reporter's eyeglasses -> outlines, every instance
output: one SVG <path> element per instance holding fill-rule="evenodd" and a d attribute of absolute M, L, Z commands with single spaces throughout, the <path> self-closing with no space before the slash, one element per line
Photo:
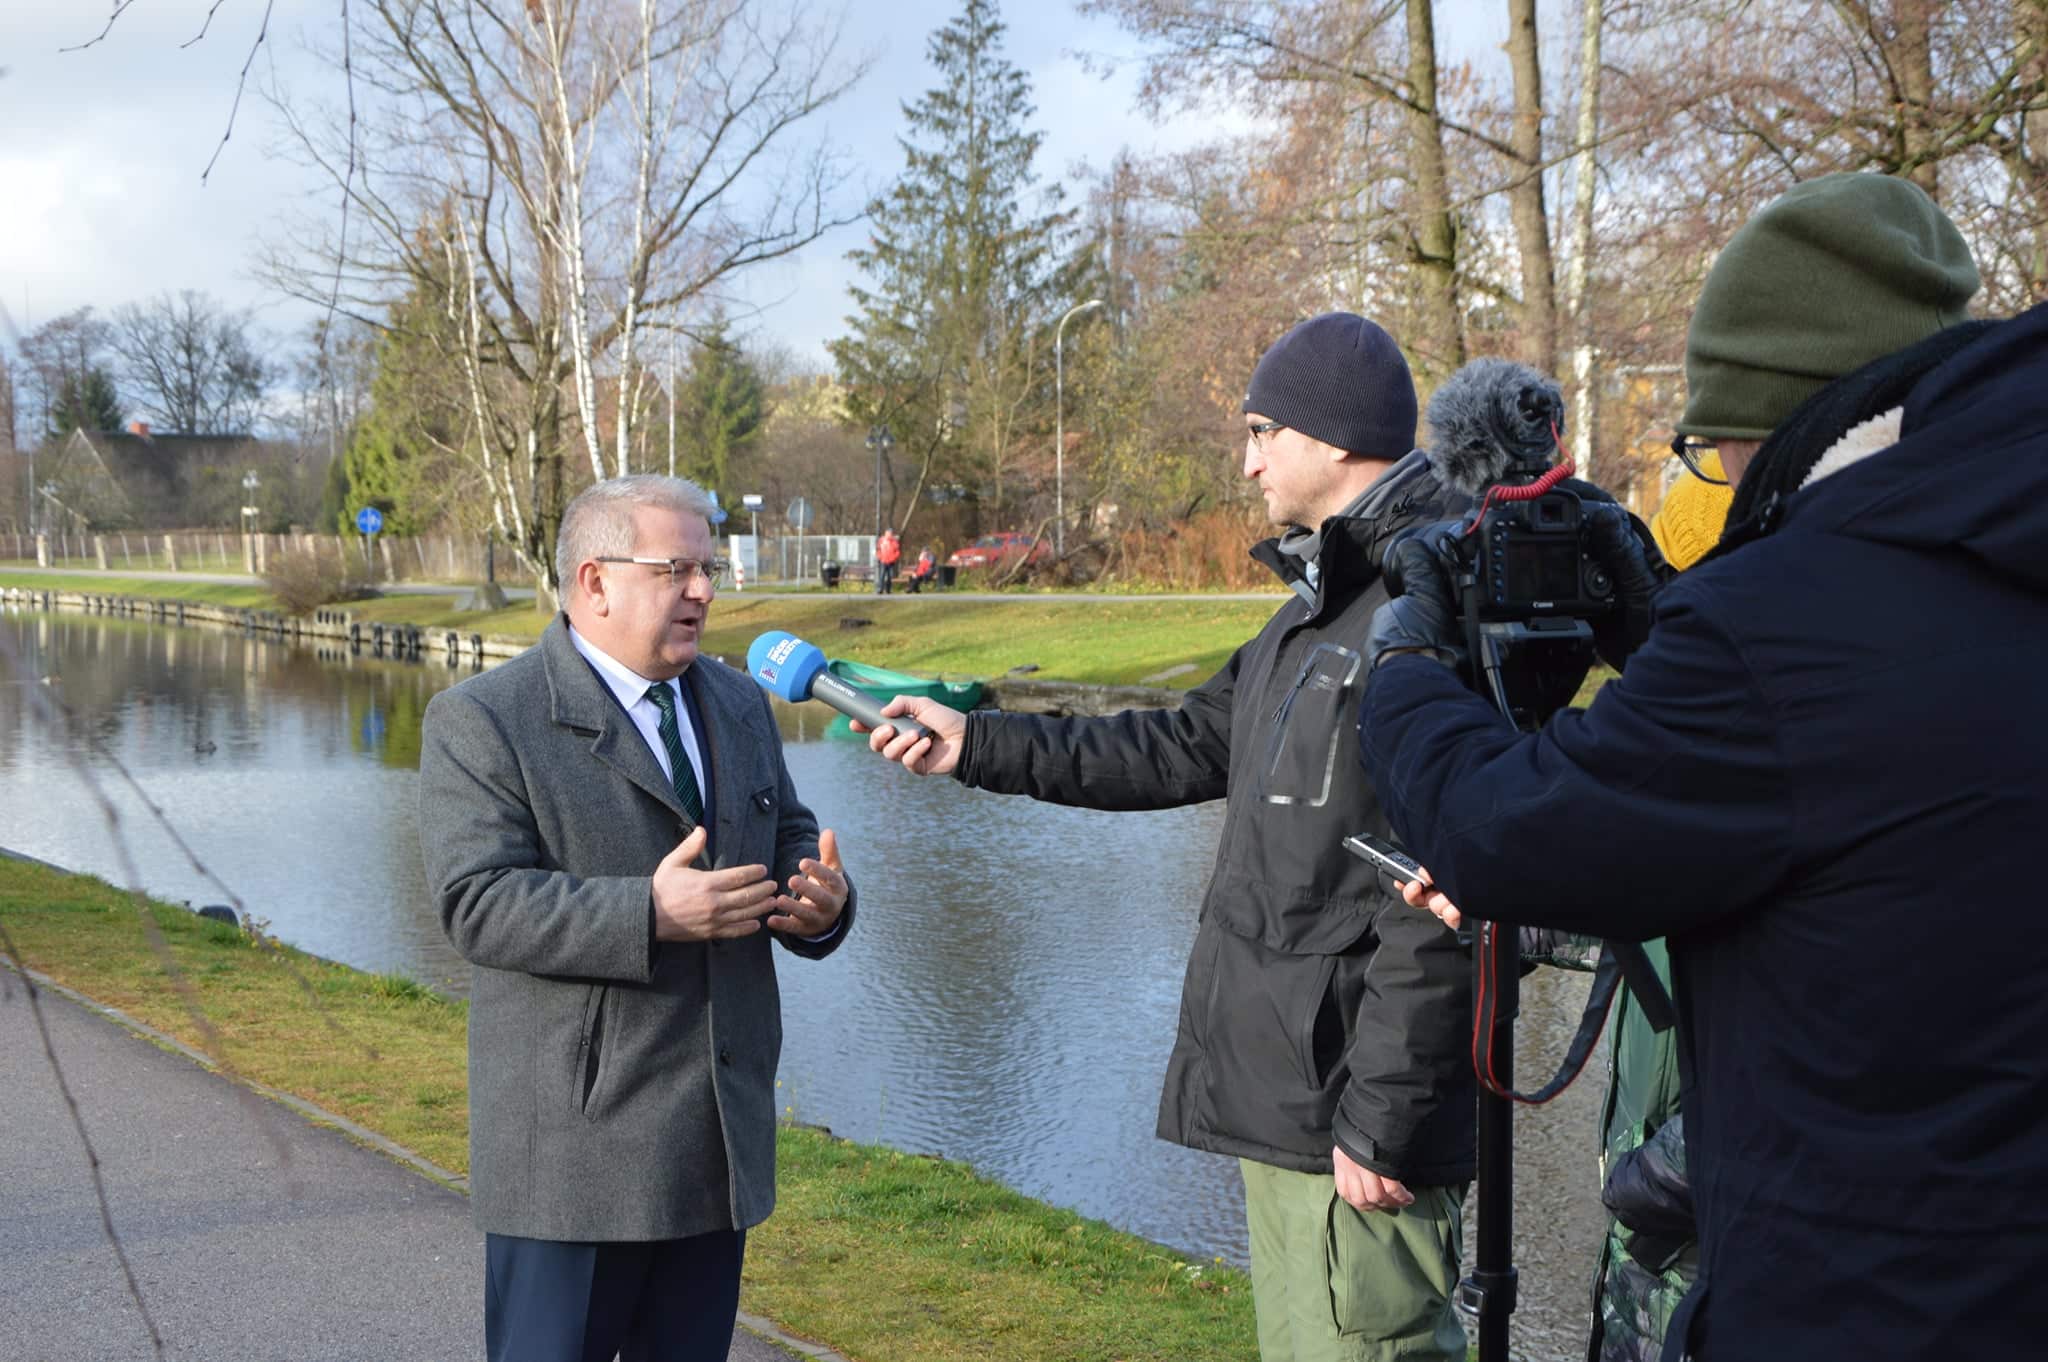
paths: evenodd
<path fill-rule="evenodd" d="M 1706 483 L 1721 486 L 1729 485 L 1727 477 L 1713 475 L 1706 471 L 1704 464 L 1704 455 L 1717 451 L 1718 447 L 1715 442 L 1675 433 L 1670 443 L 1671 452 L 1678 457 L 1689 472 Z"/>
<path fill-rule="evenodd" d="M 714 590 L 724 585 L 730 564 L 727 559 L 714 559 L 707 562 L 691 558 L 628 557 L 600 556 L 592 561 L 607 563 L 629 563 L 658 567 L 664 570 L 672 587 L 686 589 L 701 575 Z"/>
<path fill-rule="evenodd" d="M 1266 439 L 1272 434 L 1287 428 L 1281 421 L 1267 421 L 1247 425 L 1246 430 L 1248 437 L 1253 444 L 1262 451 L 1266 448 Z"/>

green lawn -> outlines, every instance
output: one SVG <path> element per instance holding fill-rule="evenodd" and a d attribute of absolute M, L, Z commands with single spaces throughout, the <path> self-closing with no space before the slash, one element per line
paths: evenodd
<path fill-rule="evenodd" d="M 1036 666 L 1035 679 L 1127 685 L 1182 665 L 1193 667 L 1162 684 L 1184 688 L 1211 676 L 1285 602 L 1282 596 L 1270 600 L 1100 599 L 1073 592 L 1060 598 L 1023 594 L 992 601 L 947 596 L 891 597 L 819 592 L 787 600 L 727 591 L 712 607 L 704 642 L 706 651 L 740 661 L 754 637 L 770 629 L 786 629 L 815 643 L 830 654 L 917 673 L 992 678 L 1022 666 Z M 391 596 L 343 605 L 367 623 L 414 624 L 435 637 L 446 631 L 536 639 L 550 617 L 526 604 L 487 614 L 456 609 L 461 594 L 442 596 Z M 272 609 L 276 604 L 262 587 L 153 580 L 92 573 L 38 576 L 0 572 L 0 586 L 190 600 L 231 607 Z"/>

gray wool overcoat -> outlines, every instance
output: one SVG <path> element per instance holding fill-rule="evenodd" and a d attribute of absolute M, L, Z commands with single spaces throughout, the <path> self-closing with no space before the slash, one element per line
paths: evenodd
<path fill-rule="evenodd" d="M 490 1233 L 563 1241 L 647 1241 L 757 1225 L 774 1202 L 775 1076 L 782 1033 L 771 937 L 799 956 L 828 955 L 853 924 L 851 894 L 838 932 L 817 944 L 766 931 L 719 943 L 657 943 L 652 936 L 651 872 L 692 828 L 649 746 L 571 641 L 565 618 L 559 616 L 531 651 L 435 696 L 423 719 L 419 822 L 426 871 L 448 937 L 473 967 L 469 1039 L 472 1207 L 477 1226 Z M 794 792 L 767 697 L 741 671 L 702 657 L 681 678 L 696 703 L 712 798 L 712 865 L 764 864 L 784 884 L 817 849 L 818 823 Z"/>

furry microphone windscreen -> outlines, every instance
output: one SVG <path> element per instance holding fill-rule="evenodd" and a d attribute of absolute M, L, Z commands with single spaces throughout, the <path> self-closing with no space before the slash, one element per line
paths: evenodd
<path fill-rule="evenodd" d="M 1470 361 L 1448 378 L 1429 399 L 1425 415 L 1432 436 L 1424 454 L 1441 482 L 1453 490 L 1475 497 L 1513 470 L 1537 474 L 1550 465 L 1563 424 L 1564 404 L 1559 385 L 1529 366 L 1495 357 Z"/>

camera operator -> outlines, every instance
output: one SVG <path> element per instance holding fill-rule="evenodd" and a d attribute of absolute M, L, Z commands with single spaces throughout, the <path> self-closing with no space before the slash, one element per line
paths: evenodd
<path fill-rule="evenodd" d="M 1679 1011 L 1685 1137 L 1700 1231 L 1700 1276 L 1667 1340 L 1666 1357 L 1919 1359 L 2035 1356 L 2048 1332 L 2048 1297 L 2037 1278 L 2048 1257 L 2048 937 L 2027 912 L 2040 898 L 2030 853 L 2048 822 L 2048 725 L 2038 715 L 2048 660 L 2048 307 L 1998 325 L 1964 320 L 1978 277 L 1959 233 L 1917 186 L 1877 175 L 1845 173 L 1798 185 L 1739 231 L 1712 268 L 1688 333 L 1685 435 L 1713 441 L 1738 489 L 1718 551 L 1656 594 L 1648 636 L 1585 712 L 1560 712 L 1538 734 L 1519 734 L 1437 662 L 1456 659 L 1462 637 L 1448 585 L 1421 541 L 1397 549 L 1405 594 L 1376 615 L 1360 726 L 1363 759 L 1390 819 L 1450 901 L 1492 919 L 1636 941 L 1668 936 Z M 1607 535 L 1615 579 L 1644 592 L 1652 578 L 1628 552 L 1632 536 Z"/>

